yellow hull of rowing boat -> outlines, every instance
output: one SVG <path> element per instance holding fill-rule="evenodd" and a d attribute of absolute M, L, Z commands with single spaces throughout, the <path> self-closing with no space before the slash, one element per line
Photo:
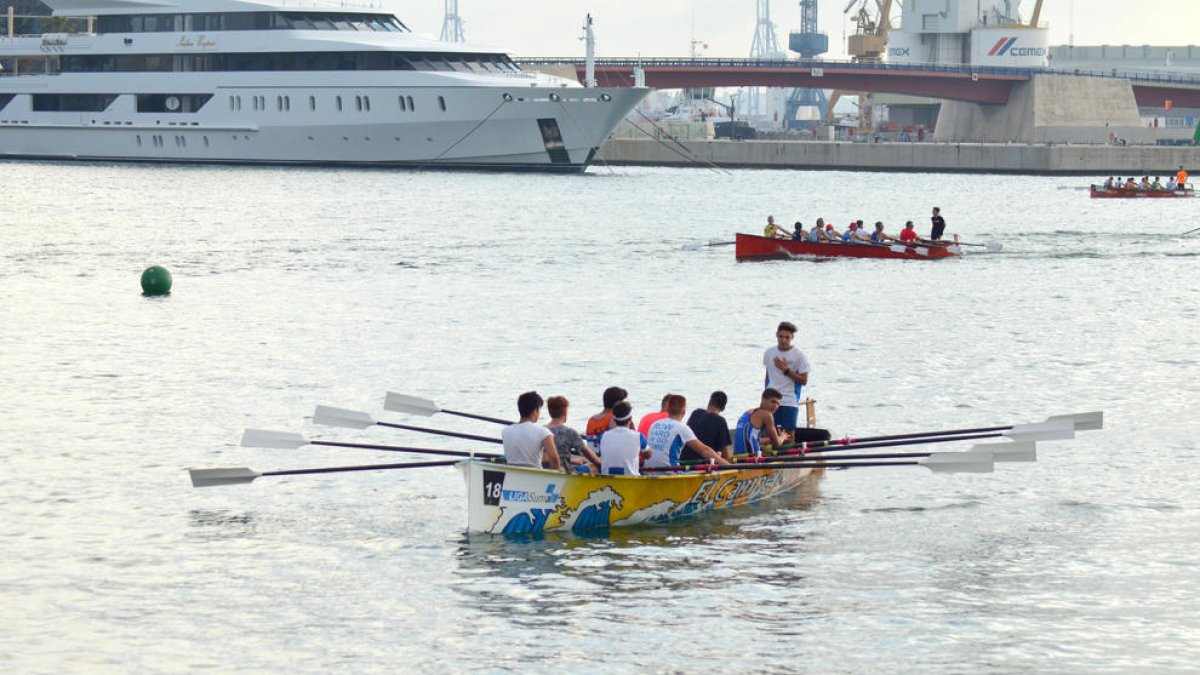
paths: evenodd
<path fill-rule="evenodd" d="M 734 507 L 758 501 L 792 489 L 806 482 L 815 482 L 821 473 L 807 468 L 750 470 L 673 474 L 635 477 L 572 474 L 472 460 L 458 464 L 466 479 L 468 502 L 468 528 L 469 532 L 520 535 L 559 530 L 587 532 L 644 523 L 661 523 L 713 510 Z"/>

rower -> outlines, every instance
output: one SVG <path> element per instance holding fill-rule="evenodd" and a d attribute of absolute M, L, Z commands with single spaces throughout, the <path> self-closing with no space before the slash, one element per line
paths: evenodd
<path fill-rule="evenodd" d="M 593 437 L 599 436 L 612 427 L 613 405 L 627 398 L 628 392 L 620 387 L 613 386 L 606 389 L 602 396 L 603 410 L 589 418 L 585 430 L 585 435 Z"/>
<path fill-rule="evenodd" d="M 717 451 L 728 460 L 732 455 L 731 448 L 732 444 L 728 424 L 722 416 L 728 401 L 727 395 L 722 391 L 714 391 L 710 396 L 706 409 L 696 408 L 688 419 L 687 424 L 702 443 Z M 685 447 L 680 456 L 685 460 L 697 460 L 702 458 L 689 447 Z"/>
<path fill-rule="evenodd" d="M 504 454 L 508 464 L 515 466 L 525 466 L 541 468 L 543 464 L 553 470 L 561 470 L 561 465 L 552 432 L 547 428 L 537 424 L 544 401 L 536 391 L 530 391 L 519 395 L 517 402 L 520 418 L 519 422 L 505 427 L 501 433 Z"/>
<path fill-rule="evenodd" d="M 760 438 L 765 437 L 773 448 L 779 449 L 784 443 L 784 438 L 776 428 L 774 414 L 779 407 L 783 396 L 779 389 L 767 388 L 762 393 L 759 406 L 744 413 L 740 416 L 736 425 L 734 439 L 734 455 L 757 456 L 761 451 Z"/>
<path fill-rule="evenodd" d="M 891 241 L 895 241 L 896 238 L 885 233 L 883 221 L 877 221 L 875 224 L 875 229 L 870 236 L 870 241 L 877 244 L 882 244 Z"/>
<path fill-rule="evenodd" d="M 686 411 L 686 398 L 681 395 L 673 394 L 668 397 L 667 407 L 668 417 L 660 420 L 651 425 L 647 439 L 653 455 L 644 464 L 648 468 L 678 467 L 683 447 L 688 447 L 703 459 L 709 459 L 718 464 L 730 464 L 727 460 L 697 438 L 695 434 L 682 420 Z"/>
<path fill-rule="evenodd" d="M 811 243 L 822 243 L 825 225 L 823 218 L 818 218 L 815 225 L 809 233 L 808 240 Z"/>
<path fill-rule="evenodd" d="M 841 243 L 843 234 L 836 230 L 832 224 L 826 224 L 824 231 L 825 240 L 831 243 Z"/>
<path fill-rule="evenodd" d="M 1139 188 L 1140 190 L 1148 192 L 1150 189 L 1150 182 L 1148 176 L 1143 176 L 1140 183 Z"/>
<path fill-rule="evenodd" d="M 768 216 L 768 220 L 767 224 L 764 228 L 764 236 L 768 238 L 791 238 L 793 234 L 781 226 L 776 224 L 773 216 Z"/>
<path fill-rule="evenodd" d="M 856 223 L 854 230 L 852 232 L 851 243 L 862 244 L 872 242 L 872 236 L 866 232 L 864 228 L 860 224 Z"/>
<path fill-rule="evenodd" d="M 808 234 L 804 229 L 801 221 L 796 221 L 794 225 L 793 236 L 793 240 L 798 241 L 803 241 L 807 240 Z"/>
<path fill-rule="evenodd" d="M 640 461 L 649 458 L 650 454 L 645 437 L 633 429 L 632 408 L 628 401 L 619 401 L 613 408 L 614 427 L 600 439 L 601 475 L 622 475 L 635 476 L 640 475 L 639 466 Z"/>
<path fill-rule="evenodd" d="M 919 240 L 913 221 L 909 220 L 906 223 L 899 236 L 899 242 L 907 244 L 916 244 Z"/>
<path fill-rule="evenodd" d="M 1136 190 L 1136 183 L 1132 175 L 1126 179 L 1123 185 L 1123 189 L 1128 190 Z"/>
<path fill-rule="evenodd" d="M 1114 179 L 1111 175 L 1104 183 L 1104 189 L 1113 189 L 1114 185 Z"/>
<path fill-rule="evenodd" d="M 1153 181 L 1150 186 L 1151 191 L 1163 191 L 1163 185 L 1160 180 L 1159 176 L 1155 176 Z"/>
<path fill-rule="evenodd" d="M 551 396 L 547 402 L 547 408 L 552 420 L 545 427 L 551 431 L 562 468 L 569 472 L 592 473 L 592 467 L 598 472 L 601 461 L 587 445 L 578 431 L 566 425 L 569 408 L 569 400 L 563 396 Z"/>
<path fill-rule="evenodd" d="M 851 243 L 854 237 L 854 233 L 857 227 L 856 221 L 852 221 L 848 226 L 848 229 L 842 233 L 841 238 L 843 243 Z"/>

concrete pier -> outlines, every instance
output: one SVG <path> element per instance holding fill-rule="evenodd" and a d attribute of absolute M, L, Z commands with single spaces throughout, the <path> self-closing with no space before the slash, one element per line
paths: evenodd
<path fill-rule="evenodd" d="M 725 167 L 844 170 L 857 171 L 1007 173 L 1015 174 L 1112 175 L 1172 175 L 1181 164 L 1194 173 L 1200 172 L 1200 147 L 967 143 L 869 143 L 802 141 L 683 141 L 613 138 L 602 147 L 597 161 L 614 165 L 687 166 L 715 165 Z"/>

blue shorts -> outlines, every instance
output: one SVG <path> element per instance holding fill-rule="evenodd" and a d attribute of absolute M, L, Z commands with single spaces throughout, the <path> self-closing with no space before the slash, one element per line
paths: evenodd
<path fill-rule="evenodd" d="M 788 430 L 796 429 L 799 416 L 799 407 L 781 406 L 774 412 L 774 419 L 776 426 Z"/>

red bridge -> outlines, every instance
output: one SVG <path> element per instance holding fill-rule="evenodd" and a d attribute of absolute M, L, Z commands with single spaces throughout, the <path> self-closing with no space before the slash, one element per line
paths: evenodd
<path fill-rule="evenodd" d="M 1162 108 L 1169 101 L 1179 108 L 1200 108 L 1200 78 L 1163 73 L 1123 73 L 1115 70 L 1101 71 L 870 63 L 806 60 L 709 59 L 656 59 L 597 59 L 595 77 L 601 86 L 633 86 L 635 67 L 644 70 L 646 86 L 659 89 L 754 86 L 788 88 L 814 88 L 902 94 L 985 104 L 1006 104 L 1015 83 L 1030 81 L 1036 74 L 1130 80 L 1138 106 Z M 586 65 L 582 59 L 535 58 L 518 60 L 522 66 L 567 65 L 575 68 L 582 82 Z"/>

